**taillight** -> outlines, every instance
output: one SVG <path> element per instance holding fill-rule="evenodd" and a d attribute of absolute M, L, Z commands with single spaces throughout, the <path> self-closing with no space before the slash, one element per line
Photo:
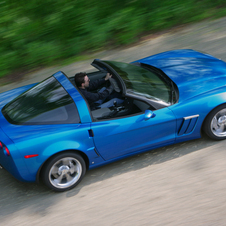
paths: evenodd
<path fill-rule="evenodd" d="M 4 150 L 4 152 L 6 156 L 10 156 L 10 154 L 9 150 L 5 145 Z"/>
<path fill-rule="evenodd" d="M 0 140 L 0 149 L 3 149 L 3 144 Z"/>
<path fill-rule="evenodd" d="M 0 141 L 0 150 L 4 150 L 3 151 L 6 156 L 10 156 L 10 152 L 6 145 L 2 144 L 4 143 Z"/>

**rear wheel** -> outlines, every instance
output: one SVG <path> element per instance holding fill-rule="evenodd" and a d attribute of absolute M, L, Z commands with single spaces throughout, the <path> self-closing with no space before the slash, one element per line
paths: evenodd
<path fill-rule="evenodd" d="M 205 121 L 204 128 L 205 131 L 208 136 L 213 139 L 217 140 L 221 140 L 226 139 L 226 105 L 224 104 L 214 109 L 207 117 Z"/>
<path fill-rule="evenodd" d="M 80 183 L 80 182 L 84 176 L 86 171 L 86 167 L 85 162 L 81 156 L 75 153 L 71 152 L 64 152 L 66 153 L 61 153 L 55 156 L 46 163 L 43 169 L 42 174 L 42 178 L 44 183 L 50 188 L 56 191 L 65 191 L 71 189 Z"/>

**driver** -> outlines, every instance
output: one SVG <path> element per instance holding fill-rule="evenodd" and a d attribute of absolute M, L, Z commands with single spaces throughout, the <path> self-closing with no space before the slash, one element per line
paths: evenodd
<path fill-rule="evenodd" d="M 92 110 L 98 108 L 105 108 L 112 107 L 116 101 L 117 105 L 123 102 L 123 100 L 115 97 L 110 94 L 114 91 L 113 90 L 112 84 L 108 88 L 104 87 L 99 91 L 97 92 L 89 92 L 97 89 L 113 76 L 109 73 L 107 73 L 106 77 L 101 79 L 98 79 L 94 81 L 90 81 L 90 80 L 86 74 L 86 73 L 81 72 L 74 75 L 76 76 L 74 77 L 76 86 L 80 89 L 81 92 L 87 100 Z M 108 101 L 104 103 L 105 100 L 109 100 Z"/>

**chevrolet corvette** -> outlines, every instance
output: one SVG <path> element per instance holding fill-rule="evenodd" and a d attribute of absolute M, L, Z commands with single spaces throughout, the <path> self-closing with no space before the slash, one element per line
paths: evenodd
<path fill-rule="evenodd" d="M 17 88 L 0 94 L 0 166 L 12 174 L 16 179 L 26 182 L 33 182 L 42 180 L 47 187 L 56 191 L 65 191 L 71 189 L 80 183 L 86 171 L 123 158 L 160 147 L 194 139 L 200 138 L 204 131 L 211 139 L 221 140 L 226 138 L 226 63 L 208 54 L 186 49 L 182 49 L 161 53 L 128 63 L 95 59 L 92 63 L 94 70 L 86 74 L 91 81 L 102 78 L 108 73 L 112 73 L 112 78 L 104 85 L 113 87 L 115 92 L 120 95 L 123 102 L 119 104 L 115 102 L 113 106 L 108 108 L 90 108 L 89 103 L 74 82 L 74 76 L 68 77 L 61 71 L 57 72 L 42 82 Z"/>

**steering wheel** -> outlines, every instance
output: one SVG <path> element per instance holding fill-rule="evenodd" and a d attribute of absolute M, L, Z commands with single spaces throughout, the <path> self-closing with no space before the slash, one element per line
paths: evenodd
<path fill-rule="evenodd" d="M 109 80 L 114 90 L 114 91 L 118 92 L 122 91 L 121 90 L 118 85 L 115 79 L 113 78 L 109 78 Z"/>

